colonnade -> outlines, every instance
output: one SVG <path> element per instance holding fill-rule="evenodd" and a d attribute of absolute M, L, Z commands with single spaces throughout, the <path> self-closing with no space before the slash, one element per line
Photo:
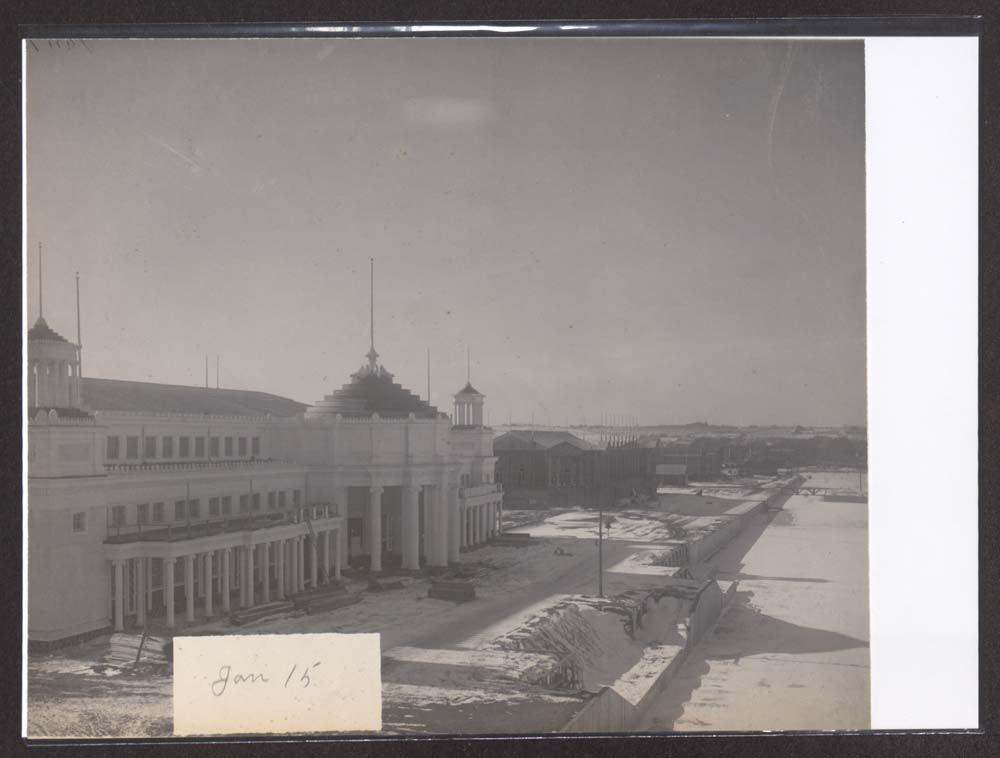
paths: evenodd
<path fill-rule="evenodd" d="M 420 484 L 410 483 L 401 485 L 400 523 L 402 566 L 404 570 L 419 570 L 421 550 L 420 499 L 423 494 L 423 553 L 428 565 L 442 567 L 458 560 L 460 545 L 458 519 L 458 486 L 446 482 L 437 484 Z M 371 572 L 382 571 L 382 499 L 384 487 L 376 485 L 369 488 L 368 512 L 368 546 Z"/>
<path fill-rule="evenodd" d="M 482 544 L 496 536 L 500 533 L 501 506 L 499 501 L 492 501 L 484 504 L 464 506 L 460 511 L 460 547 L 464 549 Z"/>
<path fill-rule="evenodd" d="M 114 582 L 113 612 L 115 630 L 123 631 L 126 601 L 126 570 L 131 576 L 128 604 L 134 608 L 136 623 L 141 626 L 145 624 L 148 613 L 153 610 L 154 596 L 152 569 L 154 561 L 162 561 L 161 599 L 165 610 L 166 626 L 175 627 L 175 596 L 178 571 L 183 575 L 184 618 L 187 623 L 194 623 L 196 600 L 200 603 L 205 619 L 212 619 L 218 606 L 224 614 L 230 612 L 234 593 L 239 607 L 248 608 L 328 584 L 331 579 L 340 580 L 342 566 L 346 561 L 346 553 L 342 548 L 341 527 L 291 536 L 161 558 L 151 557 L 113 558 Z"/>

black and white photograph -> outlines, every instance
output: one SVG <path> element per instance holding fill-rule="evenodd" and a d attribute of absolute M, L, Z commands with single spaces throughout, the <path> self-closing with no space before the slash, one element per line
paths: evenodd
<path fill-rule="evenodd" d="M 395 736 L 866 730 L 871 727 L 869 499 L 866 283 L 866 109 L 864 40 L 798 38 L 27 39 L 24 44 L 27 737 L 34 738 L 172 737 L 183 691 L 174 664 L 190 640 L 260 636 L 260 656 L 306 635 L 376 635 L 378 728 L 357 731 Z M 325 669 L 311 657 L 279 671 L 215 662 L 202 674 L 201 734 L 276 734 L 280 727 L 226 727 L 241 698 L 268 686 L 320 690 Z M 341 730 L 307 706 L 312 734 Z"/>

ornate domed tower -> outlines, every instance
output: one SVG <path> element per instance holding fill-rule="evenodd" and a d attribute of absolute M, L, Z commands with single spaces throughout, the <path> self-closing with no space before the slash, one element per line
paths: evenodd
<path fill-rule="evenodd" d="M 79 409 L 81 405 L 81 393 L 79 363 L 79 346 L 69 341 L 49 327 L 41 314 L 27 334 L 28 360 L 28 409 L 48 408 L 67 409 Z"/>
<path fill-rule="evenodd" d="M 454 395 L 454 414 L 453 425 L 460 426 L 484 427 L 483 412 L 485 396 L 474 388 L 471 384 L 471 360 L 467 350 L 467 383 L 459 392 Z"/>
<path fill-rule="evenodd" d="M 28 399 L 29 415 L 34 416 L 37 409 L 80 409 L 82 401 L 80 379 L 80 346 L 72 343 L 49 327 L 43 316 L 42 248 L 39 242 L 38 275 L 39 315 L 37 320 L 27 333 L 27 345 Z M 79 288 L 77 294 L 78 322 L 79 318 Z"/>
<path fill-rule="evenodd" d="M 483 412 L 485 396 L 474 388 L 468 381 L 465 386 L 454 396 L 454 425 L 459 426 L 466 426 L 483 427 Z"/>
<path fill-rule="evenodd" d="M 94 416 L 83 409 L 80 369 L 80 346 L 69 341 L 50 327 L 42 316 L 41 285 L 39 291 L 39 317 L 27 333 L 27 397 L 29 428 L 28 441 L 29 476 L 39 481 L 49 477 L 95 476 L 103 473 L 103 462 L 99 439 L 101 430 Z"/>

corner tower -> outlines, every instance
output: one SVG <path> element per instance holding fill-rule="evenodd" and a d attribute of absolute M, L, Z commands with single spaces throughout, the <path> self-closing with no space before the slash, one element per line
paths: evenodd
<path fill-rule="evenodd" d="M 485 396 L 474 388 L 471 384 L 471 363 L 470 356 L 467 349 L 467 383 L 459 392 L 454 395 L 454 414 L 453 425 L 460 426 L 483 427 L 483 411 Z"/>

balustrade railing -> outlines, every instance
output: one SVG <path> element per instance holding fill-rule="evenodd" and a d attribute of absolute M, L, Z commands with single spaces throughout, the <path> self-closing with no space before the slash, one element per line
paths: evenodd
<path fill-rule="evenodd" d="M 114 521 L 110 505 L 108 509 L 107 542 L 150 541 L 171 541 L 231 532 L 252 530 L 285 524 L 309 522 L 341 515 L 339 505 L 332 503 L 323 503 L 306 506 L 295 506 L 283 509 L 269 509 L 265 511 L 242 512 L 235 514 L 211 515 L 201 518 L 189 518 L 182 521 Z"/>
<path fill-rule="evenodd" d="M 463 499 L 466 499 L 482 495 L 488 495 L 503 492 L 500 483 L 483 483 L 460 488 L 460 494 Z"/>
<path fill-rule="evenodd" d="M 227 470 L 260 469 L 264 467 L 288 464 L 284 460 L 268 458 L 254 458 L 248 459 L 173 461 L 118 462 L 105 462 L 104 466 L 107 473 L 133 473 L 167 471 L 172 472 L 186 470 L 210 470 L 214 469 Z"/>

